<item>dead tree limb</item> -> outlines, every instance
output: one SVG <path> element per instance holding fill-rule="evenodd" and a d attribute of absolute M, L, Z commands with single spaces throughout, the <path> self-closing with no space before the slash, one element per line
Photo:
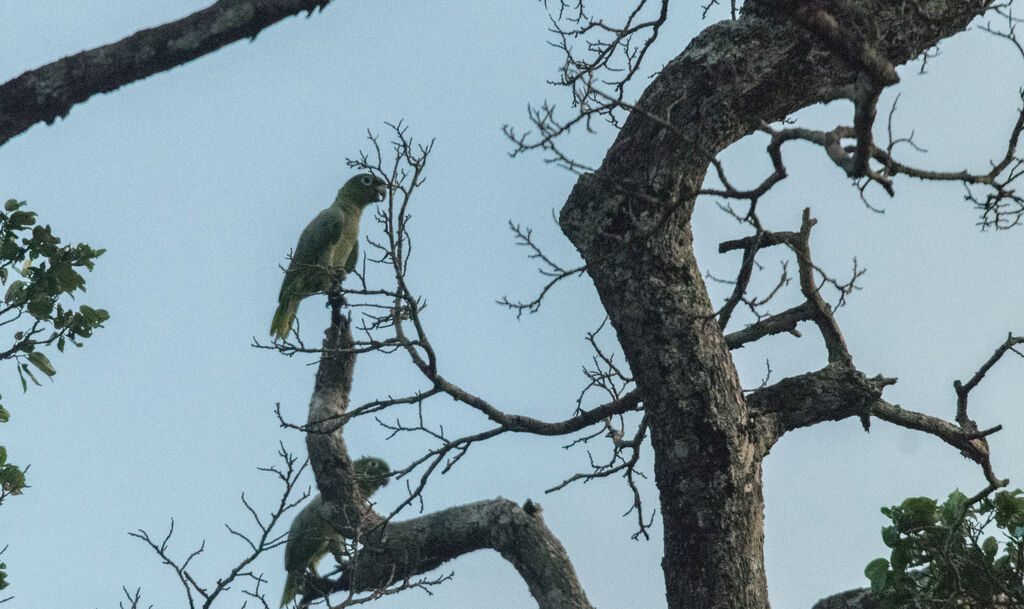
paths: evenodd
<path fill-rule="evenodd" d="M 69 56 L 23 74 L 0 85 L 0 146 L 40 121 L 50 125 L 58 118 L 64 118 L 74 105 L 85 101 L 95 94 L 111 92 L 127 84 L 186 63 L 242 39 L 254 39 L 265 28 L 289 16 L 325 8 L 332 0 L 219 0 L 207 8 L 175 21 L 140 31 L 119 41 Z"/>

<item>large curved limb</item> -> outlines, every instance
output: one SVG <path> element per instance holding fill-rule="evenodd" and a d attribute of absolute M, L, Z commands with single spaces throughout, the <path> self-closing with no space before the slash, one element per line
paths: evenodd
<path fill-rule="evenodd" d="M 366 545 L 356 556 L 340 578 L 328 584 L 327 592 L 379 590 L 430 571 L 453 558 L 481 549 L 492 549 L 500 553 L 522 576 L 540 609 L 592 609 L 564 549 L 542 520 L 539 506 L 529 501 L 522 507 L 502 497 L 442 510 L 419 518 L 388 524 L 386 535 L 381 538 L 371 532 L 363 537 Z"/>
<path fill-rule="evenodd" d="M 362 547 L 336 580 L 325 582 L 317 588 L 327 594 L 338 591 L 380 591 L 396 585 L 407 585 L 410 579 L 435 569 L 442 564 L 467 553 L 482 549 L 495 549 L 514 566 L 523 578 L 541 609 L 587 609 L 591 608 L 565 550 L 540 517 L 540 507 L 529 501 L 522 507 L 502 498 L 451 508 L 406 521 L 391 521 L 377 514 L 358 493 L 352 477 L 351 463 L 340 427 L 332 422 L 345 418 L 356 355 L 349 347 L 353 344 L 349 320 L 340 314 L 340 303 L 335 300 L 332 324 L 326 333 L 323 352 L 310 405 L 307 444 L 311 463 L 331 521 L 339 532 L 362 543 Z"/>

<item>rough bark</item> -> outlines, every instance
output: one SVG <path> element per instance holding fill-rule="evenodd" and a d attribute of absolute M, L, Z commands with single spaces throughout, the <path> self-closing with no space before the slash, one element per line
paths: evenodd
<path fill-rule="evenodd" d="M 324 8 L 331 0 L 220 0 L 209 7 L 176 21 L 138 32 L 117 42 L 69 56 L 18 76 L 0 86 L 0 145 L 39 122 L 51 124 L 59 117 L 64 118 L 74 105 L 85 101 L 94 94 L 111 92 L 124 85 L 183 64 L 243 38 L 254 39 L 261 30 L 289 16 Z"/>
<path fill-rule="evenodd" d="M 495 549 L 520 573 L 541 609 L 592 609 L 564 549 L 543 523 L 538 506 L 529 502 L 523 508 L 504 498 L 490 500 L 446 509 L 420 518 L 389 524 L 385 536 L 379 540 L 370 532 L 366 549 L 358 555 L 354 566 L 334 585 L 333 590 L 370 590 L 405 580 L 436 568 L 452 558 L 482 549 Z"/>
<path fill-rule="evenodd" d="M 769 387 L 754 391 L 747 398 L 749 408 L 751 436 L 761 457 L 765 456 L 774 444 L 788 431 L 827 421 L 836 421 L 870 412 L 874 406 L 885 404 L 880 398 L 883 388 L 894 380 L 879 377 L 868 378 L 862 373 L 849 367 L 840 365 L 830 365 L 821 370 L 785 379 Z"/>
<path fill-rule="evenodd" d="M 824 598 L 815 603 L 812 609 L 878 609 L 878 603 L 869 589 L 862 588 L 847 591 Z"/>
<path fill-rule="evenodd" d="M 761 124 L 778 120 L 803 107 L 837 98 L 858 76 L 844 58 L 831 53 L 786 17 L 786 2 L 750 2 L 740 20 L 710 26 L 662 70 L 640 98 L 597 172 L 581 176 L 561 212 L 561 228 L 581 253 L 633 371 L 649 418 L 665 533 L 663 566 L 669 609 L 714 607 L 752 609 L 768 607 L 763 561 L 763 509 L 761 483 L 760 425 L 750 425 L 750 413 L 693 253 L 690 215 L 711 157 Z M 984 2 L 900 2 L 863 1 L 847 3 L 855 14 L 869 15 L 875 51 L 894 65 L 905 63 L 942 38 L 962 30 Z"/>

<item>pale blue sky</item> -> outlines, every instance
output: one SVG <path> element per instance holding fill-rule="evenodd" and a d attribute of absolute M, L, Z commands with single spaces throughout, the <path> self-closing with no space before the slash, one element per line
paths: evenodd
<path fill-rule="evenodd" d="M 0 392 L 14 419 L 1 430 L 13 461 L 32 464 L 29 490 L 0 507 L 0 544 L 7 544 L 15 606 L 115 607 L 124 584 L 158 607 L 182 607 L 181 591 L 155 555 L 125 532 L 143 527 L 159 535 L 174 516 L 178 557 L 206 538 L 208 551 L 197 567 L 210 581 L 243 551 L 222 526 L 244 524 L 239 493 L 268 508 L 277 489 L 254 468 L 274 463 L 277 441 L 302 451 L 302 437 L 276 426 L 274 403 L 295 420 L 303 419 L 314 373 L 306 357 L 287 358 L 249 347 L 252 336 L 264 338 L 275 307 L 281 265 L 301 230 L 351 173 L 342 161 L 364 147 L 366 128 L 385 132 L 385 121 L 406 120 L 414 138 L 437 138 L 425 185 L 414 204 L 412 282 L 429 304 L 425 317 L 444 375 L 507 410 L 555 420 L 571 414 L 589 352 L 583 336 L 604 318 L 594 291 L 585 277 L 554 291 L 540 314 L 518 320 L 493 302 L 504 294 L 529 298 L 542 282 L 506 230 L 508 218 L 528 225 L 552 255 L 571 264 L 578 258 L 550 218 L 570 191 L 574 177 L 534 156 L 510 160 L 501 124 L 525 125 L 525 105 L 548 97 L 566 105 L 562 92 L 545 84 L 559 64 L 541 3 L 338 2 L 311 18 L 291 18 L 240 44 L 76 107 L 64 121 L 35 127 L 0 148 L 0 198 L 24 199 L 63 238 L 107 248 L 79 301 L 109 309 L 112 319 L 83 348 L 55 358 L 55 381 L 22 395 L 13 367 L 0 372 Z M 812 240 L 817 264 L 844 275 L 854 255 L 869 272 L 839 319 L 857 364 L 867 373 L 901 377 L 885 396 L 907 408 L 952 417 L 952 379 L 969 377 L 1011 330 L 1023 332 L 1019 232 L 979 233 L 957 185 L 930 186 L 900 180 L 883 216 L 866 210 L 839 171 L 814 147 L 789 144 L 790 177 L 759 208 L 772 229 L 794 230 L 806 205 L 820 221 Z M 957 485 L 971 493 L 984 485 L 978 469 L 938 441 L 876 421 L 869 435 L 853 420 L 792 433 L 775 448 L 765 465 L 767 568 L 774 607 L 801 609 L 828 593 L 865 584 L 863 566 L 883 553 L 878 508 L 911 495 L 943 496 Z M 548 525 L 566 546 L 592 602 L 602 609 L 664 606 L 658 528 L 652 542 L 631 541 L 630 493 L 620 480 L 605 480 L 546 496 L 542 491 L 588 465 L 584 451 L 562 451 L 563 440 L 515 436 L 474 448 L 452 473 L 433 482 L 426 496 L 427 511 L 497 496 L 541 502 Z M 922 78 L 914 65 L 899 71 L 905 82 L 885 94 L 883 106 L 901 91 L 897 127 L 932 152 L 910 158 L 940 168 L 987 168 L 986 158 L 1000 156 L 1016 111 L 1022 64 L 1006 44 L 976 31 L 947 42 Z M 0 82 L 46 62 L 185 15 L 209 2 L 100 0 L 89 3 L 0 0 Z M 494 553 L 476 553 L 454 562 L 455 579 L 428 596 L 413 592 L 380 602 L 381 607 L 527 607 L 533 604 L 515 572 Z M 1020 407 L 1021 361 L 1007 360 L 972 397 L 973 414 L 983 427 L 1001 422 L 1006 429 L 992 439 L 996 472 L 1021 486 L 1024 412 Z M 802 340 L 782 336 L 735 353 L 745 386 L 757 387 L 770 357 L 774 380 L 825 365 L 821 342 L 808 327 Z M 704 269 L 723 277 L 734 270 L 739 255 L 718 256 L 717 242 L 743 233 L 708 200 L 699 205 L 694 234 Z M 416 378 L 405 359 L 367 356 L 357 364 L 354 401 L 407 389 Z M 401 464 L 418 455 L 422 440 L 393 439 L 368 419 L 346 429 L 351 450 Z M 751 138 L 724 155 L 736 184 L 754 184 L 768 171 L 763 139 Z M 648 72 L 679 52 L 704 22 L 680 11 L 666 28 Z M 805 125 L 826 128 L 851 118 L 848 102 L 800 113 Z M 484 424 L 442 399 L 430 407 L 446 428 Z M 573 141 L 583 159 L 598 163 L 613 134 L 604 133 Z M 300 311 L 306 335 L 313 338 L 327 319 L 319 301 L 307 301 Z M 284 580 L 280 553 L 261 563 L 275 599 Z M 383 509 L 402 500 L 402 484 L 392 484 L 377 496 Z M 648 482 L 648 508 L 657 505 Z M 367 221 L 364 234 L 381 231 Z"/>

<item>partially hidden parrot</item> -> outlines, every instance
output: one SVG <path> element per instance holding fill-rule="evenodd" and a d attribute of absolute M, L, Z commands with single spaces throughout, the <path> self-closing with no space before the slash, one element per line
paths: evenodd
<path fill-rule="evenodd" d="M 376 176 L 366 173 L 354 176 L 343 185 L 332 205 L 318 214 L 302 232 L 283 280 L 279 296 L 279 303 L 270 328 L 270 335 L 283 340 L 289 335 L 300 301 L 311 294 L 325 292 L 330 286 L 330 267 L 341 268 L 347 273 L 354 271 L 358 258 L 358 238 L 359 224 L 363 211 L 368 205 L 384 199 L 387 193 L 387 182 Z"/>
<path fill-rule="evenodd" d="M 285 567 L 288 574 L 281 602 L 282 608 L 294 599 L 298 592 L 298 587 L 306 572 L 310 571 L 315 574 L 318 563 L 329 551 L 340 552 L 344 538 L 334 530 L 322 513 L 323 499 L 318 493 L 295 517 L 289 531 L 285 552 Z M 364 499 L 368 499 L 381 487 L 388 483 L 389 466 L 384 460 L 374 457 L 363 457 L 353 462 L 352 468 L 356 484 Z"/>

